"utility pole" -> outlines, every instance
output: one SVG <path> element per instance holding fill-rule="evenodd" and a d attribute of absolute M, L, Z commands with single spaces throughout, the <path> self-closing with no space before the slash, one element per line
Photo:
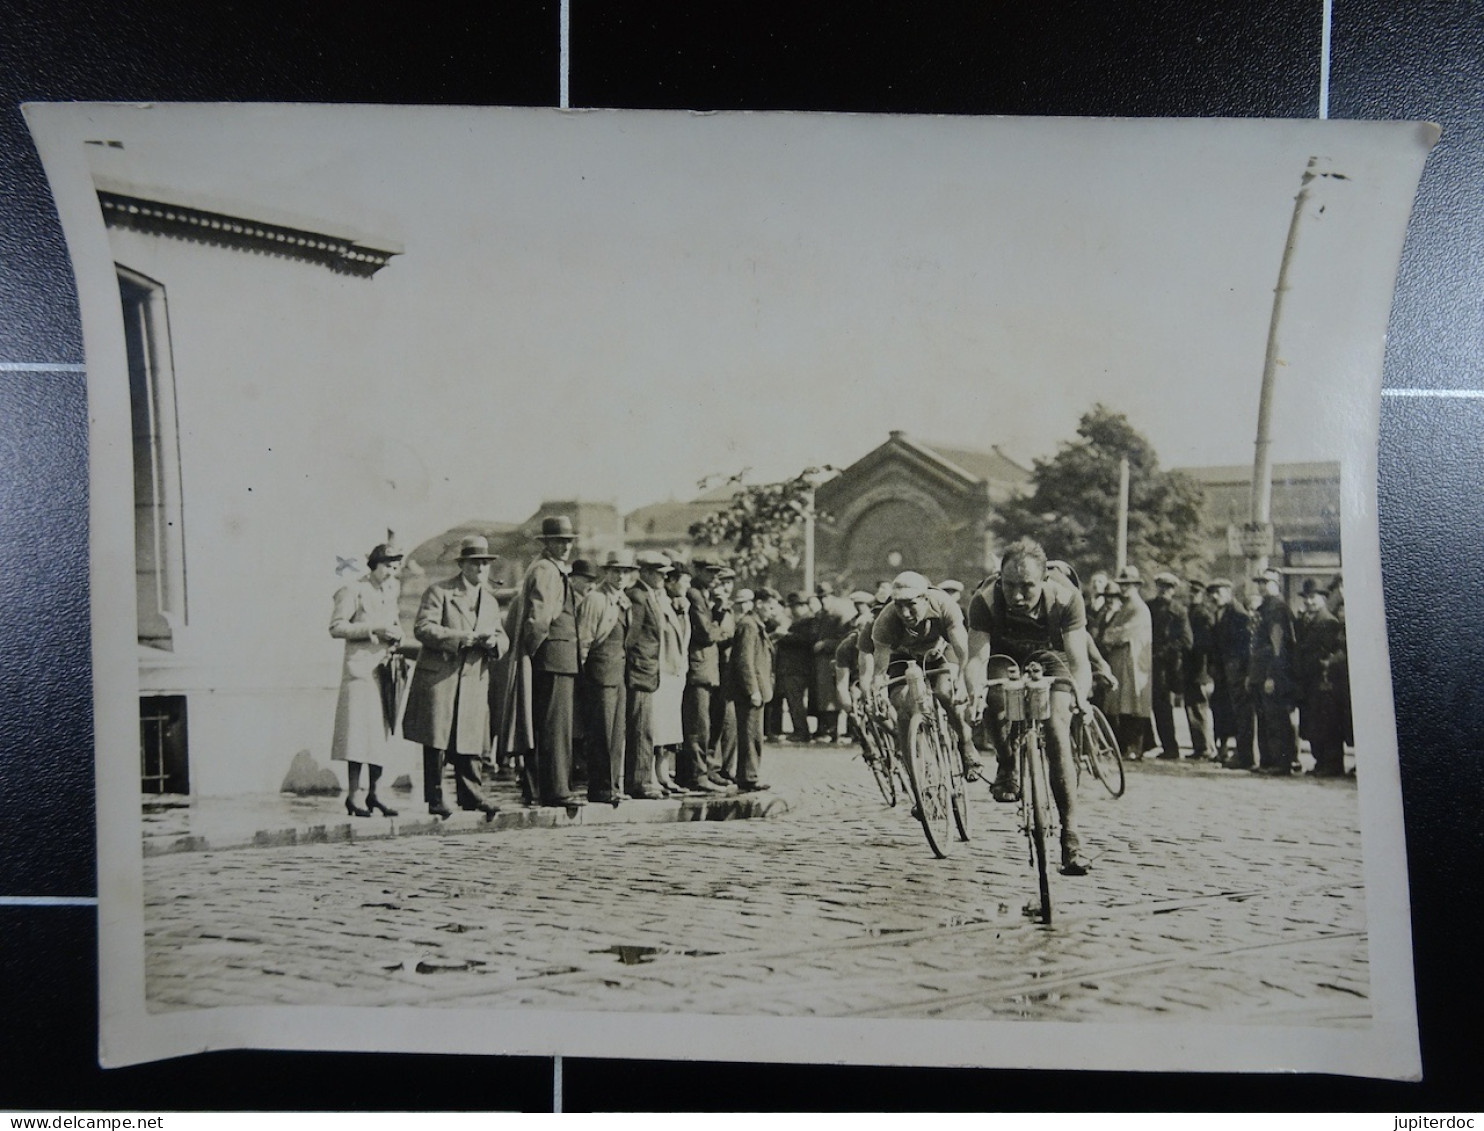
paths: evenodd
<path fill-rule="evenodd" d="M 1296 246 L 1302 217 L 1314 181 L 1321 177 L 1346 180 L 1345 174 L 1315 171 L 1320 159 L 1311 156 L 1302 177 L 1299 191 L 1296 195 L 1275 289 L 1261 384 L 1253 469 L 1250 520 L 1244 527 L 1242 540 L 1248 578 L 1267 570 L 1274 546 L 1271 516 L 1272 473 L 1270 429 L 1278 355 L 1282 306 L 1288 287 L 1288 273 Z"/>
<path fill-rule="evenodd" d="M 1122 573 L 1127 564 L 1127 549 L 1130 485 L 1130 467 L 1127 455 L 1120 457 L 1120 480 L 1117 513 L 1116 553 L 1115 576 Z"/>

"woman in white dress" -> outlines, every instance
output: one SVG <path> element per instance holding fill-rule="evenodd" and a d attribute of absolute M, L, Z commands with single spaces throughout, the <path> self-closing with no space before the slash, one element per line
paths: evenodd
<path fill-rule="evenodd" d="M 352 816 L 369 817 L 374 809 L 389 817 L 397 813 L 380 801 L 376 791 L 392 734 L 383 700 L 382 669 L 403 637 L 398 615 L 399 584 L 394 575 L 403 559 L 401 551 L 384 542 L 373 549 L 367 560 L 370 573 L 336 592 L 329 635 L 346 643 L 331 751 L 332 760 L 347 762 L 346 810 Z M 367 767 L 367 791 L 363 799 L 359 796 L 362 764 Z"/>

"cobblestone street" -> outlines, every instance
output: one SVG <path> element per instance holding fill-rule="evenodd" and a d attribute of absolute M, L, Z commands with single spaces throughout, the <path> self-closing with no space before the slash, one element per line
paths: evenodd
<path fill-rule="evenodd" d="M 887 809 L 853 749 L 774 748 L 765 753 L 765 771 L 788 811 L 760 819 L 519 829 L 491 834 L 178 854 L 145 860 L 148 995 L 153 1010 L 242 1004 L 437 1005 L 729 1014 L 1128 1021 L 1168 1018 L 1238 1023 L 1363 1026 L 1371 1016 L 1355 780 L 1269 779 L 1197 763 L 1131 765 L 1126 797 L 1113 800 L 1091 779 L 1080 785 L 1084 847 L 1096 864 L 1086 878 L 1051 877 L 1056 922 L 1042 927 L 1022 913 L 1036 886 L 1012 805 L 994 805 L 983 785 L 975 785 L 974 840 L 937 861 L 904 804 Z"/>

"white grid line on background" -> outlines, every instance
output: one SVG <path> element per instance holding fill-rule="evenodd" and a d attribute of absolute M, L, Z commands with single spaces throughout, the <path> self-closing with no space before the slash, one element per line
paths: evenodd
<path fill-rule="evenodd" d="M 0 362 L 0 372 L 85 372 L 85 366 L 80 364 L 41 362 Z"/>
<path fill-rule="evenodd" d="M 560 8 L 559 53 L 559 108 L 566 109 L 570 108 L 569 78 L 570 74 L 570 0 L 561 0 Z"/>
<path fill-rule="evenodd" d="M 1332 10 L 1333 0 L 1324 0 L 1322 9 L 1321 49 L 1318 116 L 1322 121 L 1329 118 L 1329 93 L 1331 66 Z"/>
<path fill-rule="evenodd" d="M 69 896 L 0 896 L 0 907 L 39 907 L 84 906 L 95 907 L 98 902 L 97 897 Z"/>

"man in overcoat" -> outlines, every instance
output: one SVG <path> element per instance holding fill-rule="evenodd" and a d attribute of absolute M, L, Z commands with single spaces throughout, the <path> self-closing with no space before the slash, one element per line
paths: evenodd
<path fill-rule="evenodd" d="M 1149 747 L 1152 700 L 1152 632 L 1149 609 L 1140 594 L 1141 578 L 1137 567 L 1128 566 L 1109 585 L 1109 595 L 1118 594 L 1117 607 L 1104 625 L 1099 645 L 1117 683 L 1117 688 L 1106 696 L 1106 709 L 1125 757 L 1138 760 Z"/>
<path fill-rule="evenodd" d="M 749 589 L 741 589 L 735 594 L 736 634 L 733 647 L 730 694 L 736 706 L 738 734 L 738 760 L 736 783 L 741 792 L 754 792 L 769 789 L 760 779 L 762 748 L 762 714 L 774 691 L 774 644 L 755 608 L 755 594 Z"/>
<path fill-rule="evenodd" d="M 457 557 L 459 576 L 431 585 L 423 595 L 413 630 L 422 647 L 412 678 L 403 720 L 403 737 L 423 746 L 424 797 L 430 813 L 445 819 L 452 814 L 443 801 L 441 778 L 444 758 L 454 767 L 457 802 L 462 809 L 482 811 L 490 819 L 499 809 L 483 792 L 479 762 L 491 749 L 490 684 L 491 669 L 508 644 L 497 597 L 488 585 L 489 568 L 498 555 L 491 554 L 485 537 L 464 537 Z"/>
<path fill-rule="evenodd" d="M 507 672 L 501 735 L 506 753 L 523 755 L 521 789 L 523 801 L 528 805 L 573 807 L 586 800 L 572 791 L 570 783 L 578 659 L 576 617 L 576 591 L 571 582 L 569 561 L 577 535 L 567 515 L 544 517 L 538 538 L 543 552 L 527 569 L 506 621 L 513 651 Z"/>
<path fill-rule="evenodd" d="M 790 623 L 776 645 L 778 689 L 787 702 L 793 741 L 807 744 L 811 738 L 808 705 L 813 676 L 813 648 L 816 638 L 816 619 L 809 607 L 808 599 L 803 593 L 793 592 L 788 595 L 787 601 Z"/>

